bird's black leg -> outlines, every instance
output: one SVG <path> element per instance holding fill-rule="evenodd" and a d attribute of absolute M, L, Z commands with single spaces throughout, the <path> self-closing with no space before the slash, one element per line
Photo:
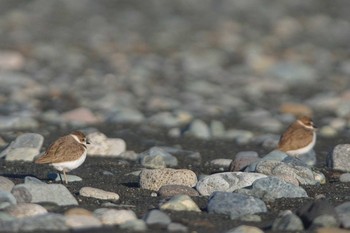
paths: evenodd
<path fill-rule="evenodd" d="M 61 184 L 63 184 L 63 180 L 62 179 L 61 174 L 62 173 L 58 172 L 61 182 Z"/>

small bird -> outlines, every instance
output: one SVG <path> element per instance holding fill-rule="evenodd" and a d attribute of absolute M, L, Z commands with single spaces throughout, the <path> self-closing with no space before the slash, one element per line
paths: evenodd
<path fill-rule="evenodd" d="M 70 134 L 59 138 L 49 146 L 45 153 L 39 158 L 34 163 L 41 164 L 48 164 L 54 167 L 55 169 L 64 174 L 64 179 L 66 184 L 68 183 L 66 173 L 78 167 L 85 161 L 87 152 L 87 144 L 90 144 L 86 137 L 81 131 L 75 131 Z M 60 172 L 59 174 L 62 183 L 62 178 Z"/>
<path fill-rule="evenodd" d="M 307 116 L 303 116 L 299 118 L 293 123 L 292 123 L 282 135 L 279 141 L 278 146 L 278 150 L 282 151 L 291 156 L 295 156 L 309 152 L 314 147 L 316 140 L 316 132 L 317 127 L 313 123 L 312 119 Z"/>

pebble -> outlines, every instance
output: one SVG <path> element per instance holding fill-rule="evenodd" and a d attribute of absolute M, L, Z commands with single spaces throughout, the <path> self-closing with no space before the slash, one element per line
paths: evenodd
<path fill-rule="evenodd" d="M 249 165 L 254 162 L 256 162 L 259 158 L 258 153 L 254 151 L 241 151 L 236 154 L 234 160 L 233 159 L 229 167 L 229 171 L 240 171 L 244 169 Z"/>
<path fill-rule="evenodd" d="M 201 211 L 195 202 L 187 195 L 178 195 L 174 196 L 168 201 L 160 206 L 160 209 L 165 210 L 184 211 L 188 211 L 201 212 Z"/>
<path fill-rule="evenodd" d="M 289 84 L 310 83 L 315 82 L 318 78 L 317 73 L 313 68 L 309 66 L 304 63 L 303 64 L 294 62 L 278 62 L 277 64 L 272 67 L 269 71 L 269 75 L 273 76 L 279 79 L 284 81 Z"/>
<path fill-rule="evenodd" d="M 339 178 L 340 182 L 350 182 L 350 173 L 343 173 L 345 174 L 341 174 Z"/>
<path fill-rule="evenodd" d="M 148 169 L 143 169 L 140 174 L 140 178 L 139 183 L 140 183 L 140 187 L 144 189 L 148 189 L 154 191 L 158 191 L 161 186 L 166 185 L 174 184 L 179 185 L 184 185 L 190 187 L 194 187 L 197 182 L 197 176 L 193 171 L 185 169 L 176 169 L 167 168 L 163 169 L 156 169 L 152 170 Z"/>
<path fill-rule="evenodd" d="M 119 200 L 119 196 L 118 194 L 113 192 L 105 191 L 101 189 L 90 187 L 82 187 L 79 192 L 79 195 L 86 197 L 90 197 L 101 200 L 115 200 L 113 201 Z"/>
<path fill-rule="evenodd" d="M 14 187 L 14 183 L 9 179 L 3 176 L 0 176 L 0 191 L 4 191 L 11 192 L 12 188 Z"/>
<path fill-rule="evenodd" d="M 238 219 L 241 221 L 250 222 L 261 222 L 262 220 L 261 216 L 254 214 L 249 214 L 247 215 L 242 216 Z"/>
<path fill-rule="evenodd" d="M 220 159 L 215 159 L 210 161 L 209 164 L 210 164 L 211 172 L 219 172 L 228 171 L 229 169 L 229 167 L 232 161 L 231 159 L 227 159 L 219 158 Z"/>
<path fill-rule="evenodd" d="M 286 102 L 287 103 L 282 103 L 279 109 L 280 112 L 283 113 L 291 114 L 295 116 L 311 116 L 313 115 L 313 111 L 312 110 L 309 106 L 302 104 L 298 103 Z"/>
<path fill-rule="evenodd" d="M 3 130 L 7 130 L 11 129 L 11 130 L 15 129 L 19 130 L 24 129 L 35 129 L 39 127 L 39 124 L 37 120 L 30 116 L 0 116 L 0 129 Z"/>
<path fill-rule="evenodd" d="M 16 138 L 16 140 L 10 143 L 10 145 L 3 151 L 1 153 L 0 157 L 3 157 L 3 154 L 6 154 L 6 160 L 9 161 L 16 161 L 20 160 L 25 161 L 33 161 L 35 156 L 39 155 L 44 139 L 42 135 L 33 133 L 24 133 Z"/>
<path fill-rule="evenodd" d="M 335 210 L 337 214 L 339 220 L 341 224 L 344 228 L 349 228 L 350 226 L 350 202 L 345 202 L 335 207 Z"/>
<path fill-rule="evenodd" d="M 152 125 L 165 127 L 170 128 L 179 127 L 184 125 L 190 123 L 193 117 L 191 113 L 182 111 L 177 111 L 173 112 L 160 112 L 155 114 L 148 118 L 148 123 Z"/>
<path fill-rule="evenodd" d="M 189 126 L 189 127 L 185 134 L 188 135 L 190 135 L 200 139 L 204 139 L 205 140 L 210 139 L 211 135 L 210 129 L 208 125 L 203 121 L 199 119 L 194 119 L 196 120 L 193 120 Z"/>
<path fill-rule="evenodd" d="M 319 134 L 324 137 L 331 138 L 337 136 L 338 133 L 336 129 L 335 129 L 330 126 L 326 126 L 328 125 L 321 127 L 319 131 Z"/>
<path fill-rule="evenodd" d="M 73 205 L 78 205 L 78 202 L 65 186 L 61 184 L 18 184 L 12 189 L 12 193 L 16 198 L 18 203 L 31 203 L 50 202 L 55 203 L 60 206 Z"/>
<path fill-rule="evenodd" d="M 286 210 L 286 211 L 281 212 L 274 221 L 272 225 L 272 230 L 275 231 L 279 232 L 288 231 L 300 231 L 304 230 L 303 222 L 301 220 L 297 215 L 293 214 L 290 210 Z"/>
<path fill-rule="evenodd" d="M 66 175 L 67 181 L 68 183 L 75 182 L 81 182 L 83 179 L 80 177 L 75 175 L 67 174 Z M 61 181 L 61 179 L 59 175 L 59 173 L 55 172 L 49 172 L 47 176 L 49 180 L 51 180 L 59 182 Z M 63 180 L 63 175 L 61 175 L 62 177 Z"/>
<path fill-rule="evenodd" d="M 115 123 L 135 123 L 135 124 L 143 122 L 145 119 L 144 115 L 138 110 L 131 108 L 119 108 L 117 111 L 110 113 L 107 119 L 108 122 Z"/>
<path fill-rule="evenodd" d="M 321 215 L 317 217 L 313 220 L 311 227 L 310 225 L 311 230 L 312 229 L 314 229 L 322 227 L 339 227 L 340 224 L 336 216 L 328 215 Z"/>
<path fill-rule="evenodd" d="M 302 187 L 296 186 L 290 183 L 288 183 L 276 177 L 268 177 L 259 179 L 254 182 L 253 183 L 250 189 L 241 189 L 236 191 L 257 197 L 262 199 L 265 201 L 273 201 L 278 198 L 291 198 L 304 197 L 308 197 L 307 193 Z"/>
<path fill-rule="evenodd" d="M 138 158 L 138 154 L 134 151 L 127 150 L 129 151 L 125 151 L 119 154 L 118 157 L 119 158 L 127 160 L 136 161 Z"/>
<path fill-rule="evenodd" d="M 76 208 L 71 208 L 65 212 L 65 215 L 68 216 L 72 215 L 87 216 L 92 216 L 92 212 L 90 212 L 90 211 L 83 208 L 75 207 Z"/>
<path fill-rule="evenodd" d="M 255 136 L 253 139 L 254 144 L 259 145 L 266 149 L 272 150 L 276 148 L 277 148 L 280 137 L 280 135 L 269 133 L 271 134 L 264 134 Z"/>
<path fill-rule="evenodd" d="M 65 222 L 67 226 L 71 229 L 86 229 L 97 228 L 102 226 L 102 224 L 99 219 L 93 216 L 81 215 L 67 215 L 69 216 L 65 216 L 66 221 Z"/>
<path fill-rule="evenodd" d="M 170 223 L 167 227 L 167 231 L 170 232 L 184 232 L 184 233 L 188 232 L 188 227 L 187 227 L 180 223 L 175 223 L 174 222 Z"/>
<path fill-rule="evenodd" d="M 0 229 L 4 232 L 27 232 L 42 231 L 46 232 L 51 231 L 68 231 L 68 227 L 66 224 L 64 215 L 53 213 L 48 213 L 46 214 L 33 216 L 14 220 L 10 221 L 0 221 Z"/>
<path fill-rule="evenodd" d="M 316 229 L 315 233 L 350 233 L 350 230 L 348 230 L 332 227 L 322 227 L 324 228 L 320 228 Z"/>
<path fill-rule="evenodd" d="M 258 173 L 236 172 L 225 172 L 223 173 L 218 173 L 211 175 L 205 177 L 197 182 L 196 188 L 198 192 L 202 195 L 211 195 L 214 191 L 232 192 L 238 189 L 249 186 L 256 180 L 261 178 L 266 177 L 266 175 Z"/>
<path fill-rule="evenodd" d="M 105 225 L 117 225 L 125 223 L 129 221 L 132 221 L 137 219 L 136 214 L 131 210 L 122 210 L 124 209 L 119 210 L 106 208 L 99 208 L 101 209 L 96 209 L 93 213 L 95 217 L 96 217 Z"/>
<path fill-rule="evenodd" d="M 348 172 L 350 172 L 350 163 L 349 165 L 350 157 L 350 144 L 337 144 L 333 149 L 327 156 L 327 166 L 332 169 L 337 170 Z"/>
<path fill-rule="evenodd" d="M 30 203 L 19 203 L 16 205 L 12 205 L 6 208 L 5 210 L 8 214 L 17 218 L 21 218 L 39 215 L 46 214 L 47 212 L 47 210 L 43 207 L 41 205 Z"/>
<path fill-rule="evenodd" d="M 171 219 L 170 218 L 166 213 L 162 211 L 157 209 L 153 209 L 146 213 L 144 217 L 143 218 L 146 223 L 146 224 L 150 225 L 154 224 L 158 224 L 164 226 L 166 226 L 171 223 Z"/>
<path fill-rule="evenodd" d="M 87 154 L 90 156 L 108 156 L 117 157 L 122 153 L 126 151 L 126 143 L 123 139 L 115 138 L 107 138 L 103 133 L 99 132 L 94 132 L 87 135 L 88 140 L 89 139 L 90 143 L 88 146 Z"/>
<path fill-rule="evenodd" d="M 178 165 L 178 161 L 176 157 L 172 155 L 161 147 L 152 147 L 152 148 L 139 154 L 139 157 L 142 165 L 147 168 L 156 168 L 154 169 L 161 168 L 165 168 L 166 166 L 173 167 L 177 166 Z"/>
<path fill-rule="evenodd" d="M 123 223 L 119 225 L 120 230 L 121 229 L 125 229 L 129 231 L 132 231 L 143 232 L 147 230 L 147 226 L 145 222 L 143 220 L 139 219 L 134 219 L 136 220 L 130 220 Z"/>
<path fill-rule="evenodd" d="M 19 70 L 23 68 L 26 60 L 20 52 L 14 51 L 9 50 L 7 51 L 0 51 L 0 70 Z"/>
<path fill-rule="evenodd" d="M 224 232 L 227 233 L 264 233 L 264 231 L 262 231 L 262 230 L 258 228 L 253 226 L 241 225 L 241 226 L 231 229 L 227 231 Z"/>
<path fill-rule="evenodd" d="M 24 183 L 27 184 L 34 184 L 45 185 L 46 183 L 40 180 L 35 177 L 30 176 L 26 176 L 24 179 Z"/>
<path fill-rule="evenodd" d="M 275 119 L 274 118 L 269 111 L 261 109 L 256 110 L 251 112 L 247 112 L 245 117 L 243 120 L 244 123 L 251 126 L 256 127 L 265 131 L 272 132 L 280 132 L 282 129 L 282 124 L 279 120 Z"/>
<path fill-rule="evenodd" d="M 214 138 L 224 138 L 225 134 L 225 128 L 224 124 L 220 121 L 216 120 L 212 120 L 210 123 L 210 128 L 211 136 Z"/>
<path fill-rule="evenodd" d="M 241 145 L 245 145 L 252 141 L 254 137 L 254 135 L 251 131 L 238 129 L 227 129 L 224 138 L 227 139 L 229 139 L 234 141 L 238 144 Z"/>
<path fill-rule="evenodd" d="M 100 122 L 101 120 L 89 109 L 84 107 L 80 107 L 61 114 L 61 119 L 66 122 L 70 123 L 87 124 L 96 124 Z"/>
<path fill-rule="evenodd" d="M 247 214 L 251 214 L 267 212 L 267 208 L 264 202 L 257 198 L 244 194 L 239 193 L 223 192 L 214 192 L 210 197 L 208 202 L 207 209 L 209 213 L 222 214 L 230 216 L 231 219 L 236 219 Z"/>
<path fill-rule="evenodd" d="M 199 196 L 199 192 L 194 189 L 190 187 L 183 185 L 164 185 L 162 186 L 161 186 L 158 192 L 158 195 L 161 196 L 169 196 L 182 195 L 195 196 Z"/>
<path fill-rule="evenodd" d="M 0 210 L 1 210 L 11 205 L 16 205 L 17 203 L 17 201 L 16 198 L 12 195 L 13 194 L 7 191 L 0 190 Z"/>

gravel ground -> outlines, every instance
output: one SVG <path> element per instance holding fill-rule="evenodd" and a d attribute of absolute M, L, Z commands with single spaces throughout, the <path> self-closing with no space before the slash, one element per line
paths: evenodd
<path fill-rule="evenodd" d="M 76 129 L 90 130 L 94 128 L 111 138 L 119 137 L 125 140 L 128 149 L 140 153 L 154 146 L 178 147 L 200 153 L 202 162 L 196 163 L 185 157 L 178 158 L 179 164 L 175 167 L 190 169 L 200 176 L 215 171 L 209 161 L 220 158 L 233 159 L 240 151 L 256 151 L 260 157 L 272 151 L 279 136 L 298 113 L 312 115 L 315 123 L 319 126 L 318 140 L 314 149 L 317 156 L 316 167 L 326 175 L 327 183 L 320 185 L 302 185 L 310 198 L 283 198 L 267 204 L 268 212 L 261 215 L 263 221 L 249 224 L 271 233 L 271 224 L 282 210 L 297 210 L 320 195 L 325 196 L 334 207 L 349 200 L 348 193 L 350 183 L 338 181 L 340 173 L 326 167 L 326 156 L 337 144 L 349 143 L 350 127 L 350 68 L 349 49 L 350 27 L 349 17 L 350 4 L 346 1 L 321 2 L 317 1 L 258 1 L 254 0 L 192 1 L 91 1 L 87 0 L 67 1 L 0 1 L 0 120 L 0 146 L 4 148 L 19 135 L 28 132 L 40 133 L 45 139 L 42 150 L 58 137 Z M 151 209 L 157 208 L 164 198 L 152 195 L 152 191 L 139 188 L 138 177 L 128 174 L 143 168 L 139 162 L 114 158 L 88 157 L 85 163 L 71 173 L 80 176 L 84 181 L 67 184 L 67 188 L 79 200 L 79 206 L 92 211 L 100 207 L 103 201 L 79 196 L 80 187 L 90 186 L 118 193 L 121 199 L 115 203 L 123 207 L 128 206 L 140 218 Z M 240 220 L 231 220 L 229 216 L 207 213 L 208 196 L 192 197 L 202 213 L 167 211 L 172 220 L 188 227 L 188 232 L 222 232 L 247 223 Z M 30 162 L 8 161 L 2 158 L 0 175 L 8 177 L 18 185 L 29 175 L 45 181 L 50 168 L 36 165 Z M 92 232 L 125 232 L 116 226 Z M 68 207 L 48 207 L 51 212 L 64 213 Z M 164 227 L 150 226 L 148 232 L 165 232 Z M 102 175 L 104 171 L 113 172 L 113 176 Z M 71 112 L 83 108 L 84 114 Z M 196 128 L 194 122 L 200 122 L 201 126 Z M 259 137 L 266 137 L 265 141 L 258 141 Z"/>

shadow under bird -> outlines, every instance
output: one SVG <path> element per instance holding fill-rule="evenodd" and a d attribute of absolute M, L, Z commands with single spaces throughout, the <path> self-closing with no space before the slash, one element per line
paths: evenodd
<path fill-rule="evenodd" d="M 87 153 L 87 144 L 90 144 L 86 137 L 81 131 L 75 131 L 70 134 L 59 138 L 49 146 L 45 153 L 42 156 L 35 160 L 35 163 L 40 164 L 48 164 L 54 167 L 55 169 L 64 174 L 64 179 L 66 184 L 68 183 L 66 173 L 78 167 L 85 161 Z M 60 178 L 62 183 L 61 173 L 59 173 Z"/>
<path fill-rule="evenodd" d="M 291 156 L 295 156 L 306 153 L 312 150 L 316 142 L 316 132 L 315 132 L 317 128 L 314 124 L 311 118 L 307 116 L 302 116 L 297 119 L 294 123 L 292 123 L 282 135 L 279 141 L 278 146 L 278 150 L 282 151 Z"/>

